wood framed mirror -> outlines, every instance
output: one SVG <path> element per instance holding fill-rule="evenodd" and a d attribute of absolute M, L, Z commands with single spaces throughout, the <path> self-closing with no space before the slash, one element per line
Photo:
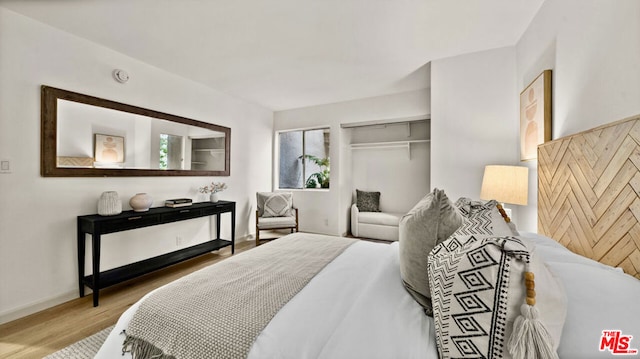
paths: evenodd
<path fill-rule="evenodd" d="M 43 85 L 41 89 L 41 175 L 47 177 L 152 176 L 230 176 L 230 128 L 69 91 Z"/>

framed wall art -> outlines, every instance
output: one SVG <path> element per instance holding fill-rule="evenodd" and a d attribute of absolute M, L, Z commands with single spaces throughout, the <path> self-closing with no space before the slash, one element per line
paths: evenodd
<path fill-rule="evenodd" d="M 521 161 L 525 161 L 537 159 L 537 146 L 551 140 L 551 88 L 552 70 L 545 70 L 528 85 L 520 95 L 520 135 Z"/>
<path fill-rule="evenodd" d="M 95 162 L 102 163 L 124 163 L 124 137 L 101 134 L 95 134 L 94 151 L 94 156 Z"/>

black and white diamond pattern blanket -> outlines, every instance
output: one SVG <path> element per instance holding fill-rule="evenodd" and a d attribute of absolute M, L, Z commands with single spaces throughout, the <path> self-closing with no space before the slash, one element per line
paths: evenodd
<path fill-rule="evenodd" d="M 462 236 L 451 237 L 436 247 L 430 254 L 428 260 L 428 272 L 431 289 L 437 344 L 441 359 L 450 358 L 510 358 L 505 346 L 510 329 L 507 322 L 507 314 L 510 280 L 521 280 L 515 274 L 521 275 L 526 263 L 529 263 L 530 253 L 525 243 L 517 237 L 487 237 Z"/>

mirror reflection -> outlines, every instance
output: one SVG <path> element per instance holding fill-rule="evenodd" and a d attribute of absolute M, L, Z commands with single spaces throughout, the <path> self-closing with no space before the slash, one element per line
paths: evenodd
<path fill-rule="evenodd" d="M 183 137 L 169 134 L 160 134 L 160 138 L 159 169 L 183 169 Z"/>
<path fill-rule="evenodd" d="M 224 127 L 170 115 L 80 94 L 43 86 L 43 175 L 82 176 L 117 175 L 134 176 L 165 175 L 229 175 L 230 128 Z M 55 136 L 45 133 L 55 128 Z M 52 158 L 56 163 L 52 166 L 48 164 Z M 54 150 L 53 155 L 48 149 Z"/>

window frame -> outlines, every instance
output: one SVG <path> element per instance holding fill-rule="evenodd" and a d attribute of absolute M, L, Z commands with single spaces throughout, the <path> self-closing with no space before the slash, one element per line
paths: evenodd
<path fill-rule="evenodd" d="M 305 154 L 305 132 L 307 131 L 326 130 L 329 134 L 329 151 L 328 156 L 330 159 L 331 145 L 331 126 L 327 125 L 323 125 L 321 126 L 313 126 L 302 128 L 280 130 L 274 131 L 274 173 L 273 177 L 274 183 L 273 188 L 277 191 L 310 191 L 327 192 L 331 190 L 331 185 L 327 188 L 309 188 L 305 187 L 306 179 L 305 177 L 306 173 L 306 161 L 302 160 L 302 165 L 303 183 L 301 188 L 280 188 L 280 134 L 292 132 L 302 132 L 302 153 Z"/>

